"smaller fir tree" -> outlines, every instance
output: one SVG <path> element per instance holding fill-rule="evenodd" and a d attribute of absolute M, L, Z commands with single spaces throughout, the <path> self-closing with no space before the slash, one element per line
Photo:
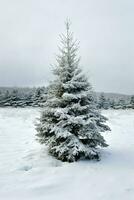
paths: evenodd
<path fill-rule="evenodd" d="M 118 103 L 117 101 L 116 109 L 126 109 L 126 103 L 124 99 L 122 98 L 120 99 L 119 99 Z"/>
<path fill-rule="evenodd" d="M 110 108 L 114 109 L 115 108 L 115 104 L 116 104 L 114 99 L 111 99 L 110 102 Z"/>
<path fill-rule="evenodd" d="M 20 100 L 19 94 L 17 89 L 15 89 L 11 92 L 9 102 L 11 106 L 16 107 L 18 106 L 18 103 Z"/>
<path fill-rule="evenodd" d="M 46 89 L 43 87 L 38 87 L 40 88 L 36 88 L 35 92 L 32 98 L 33 104 L 32 102 L 32 106 L 36 107 L 40 106 L 40 107 L 44 105 L 45 101 L 46 101 L 45 94 Z"/>
<path fill-rule="evenodd" d="M 98 101 L 98 108 L 101 109 L 108 109 L 110 105 L 109 104 L 108 98 L 107 100 L 104 94 L 105 93 L 101 93 L 101 94 Z"/>
<path fill-rule="evenodd" d="M 8 90 L 6 90 L 3 95 L 3 97 L 1 101 L 0 105 L 4 107 L 5 106 L 10 106 L 10 94 Z"/>
<path fill-rule="evenodd" d="M 132 97 L 131 95 L 130 105 L 133 110 L 134 108 L 134 94 Z"/>

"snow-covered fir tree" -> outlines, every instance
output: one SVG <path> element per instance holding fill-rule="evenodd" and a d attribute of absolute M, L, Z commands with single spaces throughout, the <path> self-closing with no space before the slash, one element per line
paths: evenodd
<path fill-rule="evenodd" d="M 134 109 L 134 95 L 131 96 L 130 104 L 130 108 Z"/>
<path fill-rule="evenodd" d="M 4 95 L 1 90 L 0 93 L 0 106 L 2 106 L 3 105 Z"/>
<path fill-rule="evenodd" d="M 116 104 L 115 100 L 113 99 L 111 99 L 110 102 L 110 108 L 114 109 Z"/>
<path fill-rule="evenodd" d="M 106 101 L 106 106 L 107 104 L 106 109 L 112 108 L 111 107 L 111 102 L 110 98 L 107 98 Z"/>
<path fill-rule="evenodd" d="M 17 89 L 15 89 L 11 92 L 9 102 L 11 106 L 16 107 L 17 107 L 18 103 L 18 102 L 20 99 L 19 94 Z"/>
<path fill-rule="evenodd" d="M 2 97 L 0 102 L 0 106 L 10 106 L 10 102 L 9 104 L 10 99 L 10 95 L 8 90 L 7 90 L 3 93 L 3 97 Z"/>
<path fill-rule="evenodd" d="M 119 99 L 119 100 L 116 105 L 115 108 L 116 109 L 126 109 L 126 103 L 124 99 L 123 98 Z"/>
<path fill-rule="evenodd" d="M 94 97 L 91 86 L 79 67 L 79 58 L 77 57 L 77 53 L 78 47 L 76 42 L 74 41 L 72 32 L 70 30 L 70 24 L 68 20 L 66 23 L 66 34 L 61 36 L 61 41 L 62 45 L 60 49 L 60 53 L 57 59 L 57 65 L 55 66 L 54 73 L 56 75 L 56 79 L 50 84 L 47 99 L 40 118 L 38 123 L 36 127 L 37 131 L 37 138 L 41 144 L 45 143 L 48 147 L 50 154 L 54 156 L 58 159 L 64 161 L 72 162 L 81 159 L 100 159 L 99 146 L 104 147 L 108 147 L 101 133 L 111 129 L 106 125 L 104 124 L 107 119 L 101 115 L 96 106 L 94 102 Z"/>
<path fill-rule="evenodd" d="M 46 100 L 46 96 L 45 98 L 46 94 L 46 90 L 45 92 L 46 88 L 42 87 L 43 88 L 38 87 L 40 88 L 36 88 L 35 92 L 32 98 L 31 98 L 33 103 L 32 104 L 33 107 L 43 106 Z"/>
<path fill-rule="evenodd" d="M 107 99 L 106 98 L 104 94 L 105 93 L 101 93 L 98 101 L 98 108 L 101 109 L 108 109 L 110 106 L 109 100 Z"/>

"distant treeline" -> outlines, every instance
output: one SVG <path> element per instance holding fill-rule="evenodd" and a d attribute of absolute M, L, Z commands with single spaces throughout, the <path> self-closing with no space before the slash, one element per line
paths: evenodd
<path fill-rule="evenodd" d="M 103 93 L 101 93 L 97 100 L 97 104 L 99 109 L 111 109 L 109 108 L 114 109 L 130 109 L 130 108 L 134 109 L 134 95 L 131 96 L 130 99 L 122 98 L 124 97 L 120 98 L 116 99 L 117 98 L 112 99 L 114 98 L 106 98 L 106 95 Z"/>
<path fill-rule="evenodd" d="M 37 107 L 42 107 L 44 104 L 46 100 L 47 94 L 47 89 L 46 87 L 30 88 L 8 88 L 2 87 L 4 88 L 0 88 L 0 107 L 24 107 L 28 106 Z M 95 93 L 95 100 L 99 109 L 126 109 L 130 108 L 134 109 L 134 95 L 127 97 L 129 96 L 115 94 L 115 96 L 112 95 L 114 94 L 109 95 L 108 93 Z"/>
<path fill-rule="evenodd" d="M 46 100 L 46 91 L 47 91 L 45 87 L 40 87 L 36 88 L 4 88 L 6 89 L 2 88 L 0 91 L 0 107 L 9 107 L 7 106 L 16 107 L 24 107 L 28 106 L 39 107 L 43 106 L 43 104 Z"/>

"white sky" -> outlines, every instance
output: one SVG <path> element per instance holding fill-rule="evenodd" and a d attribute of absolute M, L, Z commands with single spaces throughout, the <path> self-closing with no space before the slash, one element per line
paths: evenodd
<path fill-rule="evenodd" d="M 98 91 L 115 92 L 130 94 L 134 94 L 134 13 L 134 0 L 93 0 L 17 0 L 5 0 L 0 2 L 0 86 L 33 86 L 46 84 L 52 77 L 51 68 L 50 64 L 55 63 L 55 56 L 58 52 L 57 44 L 59 46 L 59 34 L 64 32 L 64 21 L 68 16 L 72 22 L 72 29 L 76 38 L 80 41 L 80 45 L 81 65 L 86 74 L 89 76 L 89 80 L 93 83 L 94 89 Z"/>

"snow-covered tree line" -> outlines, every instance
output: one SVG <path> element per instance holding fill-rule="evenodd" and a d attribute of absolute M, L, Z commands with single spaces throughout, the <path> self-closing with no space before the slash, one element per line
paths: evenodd
<path fill-rule="evenodd" d="M 47 87 L 40 87 L 36 88 L 13 88 L 9 88 L 11 89 L 5 88 L 0 89 L 0 107 L 5 107 L 9 106 L 14 107 L 24 107 L 29 106 L 38 107 L 42 107 L 44 103 L 46 100 L 47 91 Z M 118 98 L 118 100 L 115 96 L 114 98 L 107 97 L 106 93 L 102 93 L 98 95 L 98 93 L 93 93 L 96 100 L 97 106 L 100 109 L 127 109 L 131 108 L 134 109 L 134 95 L 131 96 L 130 100 L 126 100 L 125 98 Z M 96 94 L 99 97 L 97 98 L 96 99 Z"/>
<path fill-rule="evenodd" d="M 40 87 L 36 88 L 28 89 L 28 92 L 26 89 L 23 91 L 20 90 L 22 89 L 15 88 L 11 90 L 11 88 L 9 89 L 4 90 L 0 90 L 0 107 L 12 106 L 13 107 L 19 107 L 34 106 L 32 107 L 42 106 L 46 99 L 46 88 L 42 87 Z"/>
<path fill-rule="evenodd" d="M 132 95 L 130 99 L 131 100 L 127 100 L 124 98 L 118 98 L 120 99 L 113 98 L 115 99 L 111 98 L 107 98 L 105 94 L 103 93 L 101 93 L 96 101 L 97 103 L 97 107 L 100 109 L 130 109 L 130 108 L 134 109 L 134 96 Z"/>
<path fill-rule="evenodd" d="M 37 138 L 40 143 L 43 144 L 45 143 L 48 147 L 49 153 L 58 159 L 65 161 L 71 162 L 75 161 L 79 159 L 99 159 L 100 155 L 99 151 L 99 147 L 108 147 L 105 140 L 101 133 L 110 130 L 110 129 L 105 123 L 107 119 L 101 115 L 99 110 L 97 109 L 91 85 L 90 84 L 85 76 L 82 72 L 79 66 L 79 62 L 80 60 L 77 56 L 78 47 L 76 42 L 73 38 L 73 34 L 70 30 L 70 24 L 67 20 L 66 25 L 66 34 L 61 36 L 61 42 L 62 46 L 59 48 L 60 52 L 58 57 L 57 55 L 57 64 L 56 64 L 53 72 L 55 76 L 55 80 L 50 84 L 47 97 L 47 100 L 45 104 L 38 123 L 36 128 L 37 130 Z"/>

